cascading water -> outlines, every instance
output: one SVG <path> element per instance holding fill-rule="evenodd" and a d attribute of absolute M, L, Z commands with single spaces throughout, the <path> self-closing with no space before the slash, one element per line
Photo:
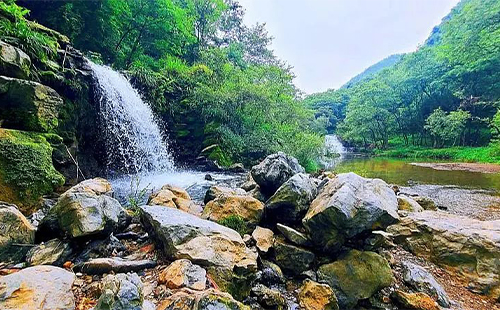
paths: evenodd
<path fill-rule="evenodd" d="M 342 160 L 344 156 L 347 152 L 345 148 L 339 138 L 335 135 L 325 135 L 325 141 L 322 155 L 320 161 L 321 166 L 325 169 L 332 169 Z"/>
<path fill-rule="evenodd" d="M 105 140 L 108 172 L 122 172 L 130 174 L 174 171 L 173 161 L 167 150 L 167 145 L 162 137 L 161 132 L 150 107 L 141 98 L 139 94 L 125 77 L 121 74 L 108 67 L 89 62 L 95 77 L 98 91 L 97 96 L 99 101 Z"/>

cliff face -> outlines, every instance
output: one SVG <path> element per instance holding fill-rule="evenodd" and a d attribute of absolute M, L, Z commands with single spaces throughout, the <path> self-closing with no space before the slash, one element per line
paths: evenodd
<path fill-rule="evenodd" d="M 98 108 L 94 101 L 92 74 L 82 53 L 71 47 L 68 38 L 50 29 L 24 19 L 0 8 L 0 22 L 3 26 L 0 36 L 0 200 L 15 203 L 28 212 L 35 209 L 40 205 L 42 196 L 53 192 L 64 185 L 74 184 L 83 179 L 99 174 L 102 164 L 98 130 Z"/>

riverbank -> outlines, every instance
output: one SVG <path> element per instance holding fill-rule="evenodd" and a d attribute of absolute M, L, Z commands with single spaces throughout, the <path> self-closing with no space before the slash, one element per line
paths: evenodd
<path fill-rule="evenodd" d="M 447 160 L 459 162 L 488 163 L 493 163 L 500 164 L 500 144 L 491 144 L 490 146 L 484 147 L 461 147 L 439 148 L 441 149 L 409 146 L 410 147 L 400 146 L 384 150 L 375 150 L 375 155 L 382 157 L 407 158 L 442 160 Z"/>
<path fill-rule="evenodd" d="M 420 167 L 429 168 L 436 170 L 455 171 L 465 171 L 485 173 L 500 173 L 500 164 L 476 163 L 411 163 L 411 165 Z"/>

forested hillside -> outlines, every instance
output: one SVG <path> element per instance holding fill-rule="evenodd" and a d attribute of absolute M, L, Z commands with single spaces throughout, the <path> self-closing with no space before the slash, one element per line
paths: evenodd
<path fill-rule="evenodd" d="M 313 95 L 305 99 L 306 104 L 316 109 L 316 116 L 323 121 L 328 120 L 327 130 L 334 130 L 346 141 L 354 145 L 374 148 L 385 149 L 391 144 L 421 146 L 439 148 L 447 146 L 486 146 L 500 136 L 500 70 L 500 0 L 462 0 L 432 33 L 427 41 L 415 52 L 404 55 L 396 64 L 377 73 L 348 88 Z M 498 147 L 491 146 L 491 152 L 500 152 Z"/>
<path fill-rule="evenodd" d="M 271 40 L 263 24 L 248 27 L 243 24 L 244 9 L 234 0 L 105 0 L 101 1 L 17 1 L 17 4 L 31 10 L 27 17 L 69 36 L 75 47 L 92 55 L 94 59 L 110 65 L 117 69 L 127 71 L 136 86 L 165 122 L 177 156 L 182 160 L 194 159 L 205 147 L 210 147 L 205 155 L 225 166 L 237 161 L 250 162 L 270 153 L 282 150 L 295 156 L 306 166 L 310 165 L 322 141 L 321 137 L 312 130 L 315 120 L 312 112 L 296 100 L 297 90 L 292 82 L 293 74 L 288 65 L 276 58 L 268 47 Z"/>

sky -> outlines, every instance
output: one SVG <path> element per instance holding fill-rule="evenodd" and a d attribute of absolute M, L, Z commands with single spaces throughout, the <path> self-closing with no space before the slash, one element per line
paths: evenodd
<path fill-rule="evenodd" d="M 303 91 L 308 94 L 338 88 L 365 69 L 392 54 L 413 51 L 426 40 L 434 26 L 438 25 L 443 17 L 449 13 L 460 0 L 239 0 L 240 4 L 246 9 L 245 24 L 266 23 L 266 28 L 274 39 L 271 47 L 278 57 L 294 67 L 293 71 L 297 76 L 294 82 Z"/>

